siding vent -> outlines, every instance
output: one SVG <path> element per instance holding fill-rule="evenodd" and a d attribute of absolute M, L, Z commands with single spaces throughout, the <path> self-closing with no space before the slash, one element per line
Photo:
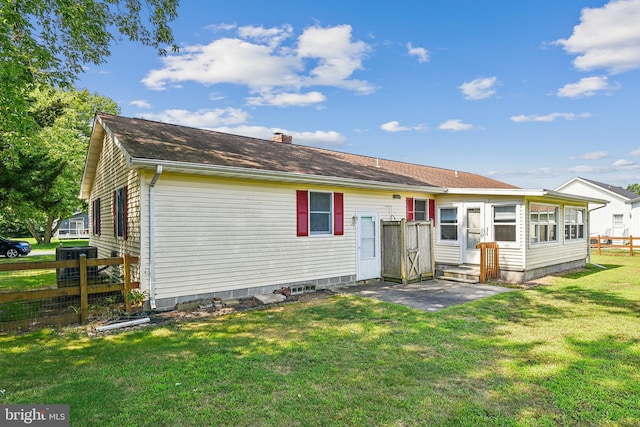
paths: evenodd
<path fill-rule="evenodd" d="M 304 286 L 292 286 L 290 287 L 291 293 L 291 295 L 298 295 L 303 293 L 304 291 Z"/>
<path fill-rule="evenodd" d="M 291 295 L 299 295 L 305 293 L 317 292 L 316 291 L 316 285 L 313 285 L 309 284 L 307 285 L 302 285 L 292 286 L 290 287 Z"/>

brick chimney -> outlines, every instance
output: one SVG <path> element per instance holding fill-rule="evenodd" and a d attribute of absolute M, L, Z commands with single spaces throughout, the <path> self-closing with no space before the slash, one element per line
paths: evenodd
<path fill-rule="evenodd" d="M 292 136 L 288 135 L 286 135 L 280 132 L 276 132 L 272 138 L 270 139 L 273 141 L 289 144 L 293 143 L 292 142 Z"/>

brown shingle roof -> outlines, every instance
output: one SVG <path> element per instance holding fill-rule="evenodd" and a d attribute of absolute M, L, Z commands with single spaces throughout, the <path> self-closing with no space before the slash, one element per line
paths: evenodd
<path fill-rule="evenodd" d="M 293 144 L 289 144 L 145 120 L 97 113 L 108 130 L 112 132 L 133 160 L 144 159 L 202 165 L 212 165 L 339 178 L 367 180 L 397 184 L 455 188 L 519 188 L 509 184 L 471 173 L 387 160 Z"/>

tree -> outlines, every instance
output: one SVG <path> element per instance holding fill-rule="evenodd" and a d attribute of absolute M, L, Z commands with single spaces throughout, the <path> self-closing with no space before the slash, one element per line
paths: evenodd
<path fill-rule="evenodd" d="M 20 159 L 20 164 L 15 170 L 9 165 L 6 169 L 9 173 L 0 175 L 0 192 L 8 203 L 2 214 L 6 220 L 23 223 L 38 243 L 48 243 L 62 220 L 84 207 L 78 197 L 85 156 L 95 110 L 118 114 L 119 108 L 111 99 L 90 93 L 86 90 L 58 90 L 50 88 L 33 91 L 32 96 L 33 101 L 29 113 L 40 129 L 30 137 L 28 143 L 14 151 Z"/>
<path fill-rule="evenodd" d="M 85 64 L 102 65 L 110 54 L 110 44 L 122 37 L 154 48 L 162 55 L 166 54 L 166 46 L 172 45 L 176 49 L 169 23 L 177 17 L 178 0 L 0 0 L 0 175 L 6 173 L 6 168 L 28 170 L 20 156 L 29 146 L 29 136 L 39 131 L 39 125 L 32 113 L 33 94 L 36 89 L 43 87 L 70 88 Z M 0 207 L 6 202 L 0 198 Z"/>
<path fill-rule="evenodd" d="M 639 195 L 640 195 L 640 184 L 636 183 L 635 183 L 627 186 L 626 190 L 633 192 Z"/>

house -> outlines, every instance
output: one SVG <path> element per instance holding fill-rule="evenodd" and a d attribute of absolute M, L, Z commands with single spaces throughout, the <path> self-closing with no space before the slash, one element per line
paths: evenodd
<path fill-rule="evenodd" d="M 99 257 L 130 253 L 140 257 L 139 282 L 148 295 L 150 308 L 169 308 L 180 302 L 217 296 L 223 298 L 269 293 L 283 286 L 311 285 L 322 289 L 381 277 L 380 220 L 431 220 L 435 224 L 433 242 L 436 267 L 479 263 L 478 241 L 499 241 L 502 279 L 518 281 L 585 265 L 589 249 L 586 237 L 588 203 L 600 200 L 545 190 L 527 190 L 472 173 L 393 161 L 298 145 L 285 135 L 278 135 L 271 141 L 144 120 L 97 113 L 89 144 L 80 194 L 88 203 L 91 223 L 90 244 L 98 247 Z"/>
<path fill-rule="evenodd" d="M 59 239 L 72 239 L 87 238 L 89 230 L 89 218 L 87 212 L 77 212 L 70 217 L 62 220 L 54 236 Z"/>
<path fill-rule="evenodd" d="M 611 236 L 615 237 L 640 236 L 640 195 L 619 187 L 584 178 L 576 177 L 559 186 L 555 191 L 571 194 L 603 199 L 609 202 L 605 205 L 599 204 L 590 204 L 589 210 L 590 222 L 590 228 L 589 232 L 591 236 Z"/>

